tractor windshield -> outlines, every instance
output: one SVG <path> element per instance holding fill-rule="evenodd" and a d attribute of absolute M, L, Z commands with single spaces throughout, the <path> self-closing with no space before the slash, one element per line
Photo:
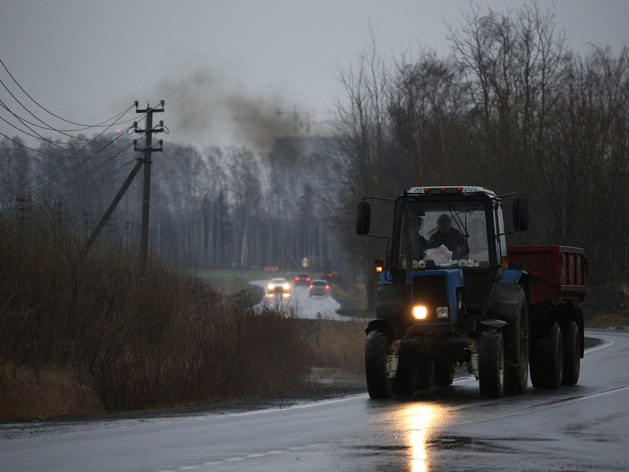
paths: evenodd
<path fill-rule="evenodd" d="M 410 244 L 413 256 L 413 269 L 419 269 L 430 267 L 489 267 L 489 258 L 485 206 L 482 201 L 452 202 L 444 199 L 440 202 L 409 202 L 409 212 L 408 219 L 403 214 L 399 251 L 399 267 L 404 268 L 406 264 L 406 250 Z"/>

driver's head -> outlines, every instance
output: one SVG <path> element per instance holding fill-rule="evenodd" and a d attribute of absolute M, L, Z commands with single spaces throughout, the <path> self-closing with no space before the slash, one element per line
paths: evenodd
<path fill-rule="evenodd" d="M 450 217 L 446 214 L 442 214 L 438 219 L 437 221 L 438 229 L 440 232 L 445 233 L 449 231 L 451 227 L 451 221 Z"/>

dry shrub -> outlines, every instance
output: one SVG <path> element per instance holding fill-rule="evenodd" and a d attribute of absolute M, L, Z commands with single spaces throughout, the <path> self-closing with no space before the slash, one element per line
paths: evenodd
<path fill-rule="evenodd" d="M 311 365 L 316 367 L 342 369 L 352 373 L 359 373 L 364 371 L 364 353 L 365 333 L 364 328 L 366 324 L 364 320 L 339 321 L 320 318 L 321 319 L 304 321 L 304 328 L 307 334 L 311 351 Z"/>
<path fill-rule="evenodd" d="M 36 419 L 62 415 L 70 415 L 90 413 L 98 413 L 103 411 L 102 403 L 87 390 L 76 382 L 76 377 L 70 372 L 61 370 L 49 369 L 40 370 L 37 374 L 30 368 L 17 368 L 6 363 L 0 369 L 0 418 L 27 418 Z"/>
<path fill-rule="evenodd" d="M 0 215 L 0 368 L 0 392 L 13 398 L 34 379 L 47 382 L 51 389 L 62 391 L 60 384 L 47 380 L 50 372 L 72 373 L 75 384 L 83 386 L 87 403 L 91 394 L 109 411 L 198 403 L 246 395 L 265 393 L 301 386 L 307 372 L 309 356 L 303 331 L 296 320 L 269 309 L 256 314 L 249 300 L 241 299 L 225 301 L 197 282 L 193 283 L 179 270 L 165 267 L 156 260 L 150 260 L 147 276 L 140 278 L 138 257 L 116 238 L 97 243 L 85 257 L 73 227 L 56 221 L 50 208 L 40 204 L 18 215 Z M 36 411 L 34 398 L 23 397 L 24 406 L 15 405 L 5 416 Z M 58 399 L 47 411 L 70 413 L 82 408 L 80 400 L 64 407 Z"/>

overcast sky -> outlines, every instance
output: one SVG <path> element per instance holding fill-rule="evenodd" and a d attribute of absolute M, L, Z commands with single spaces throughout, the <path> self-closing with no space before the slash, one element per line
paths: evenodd
<path fill-rule="evenodd" d="M 158 115 L 172 131 L 162 139 L 201 145 L 243 144 L 230 132 L 229 115 L 224 109 L 226 97 L 233 103 L 257 103 L 277 112 L 290 113 L 297 111 L 304 120 L 312 110 L 311 121 L 326 120 L 339 92 L 338 70 L 347 68 L 366 45 L 372 29 L 380 53 L 393 57 L 409 49 L 417 51 L 420 46 L 436 49 L 441 55 L 447 52 L 448 25 L 456 29 L 464 13 L 472 11 L 467 0 L 180 0 L 0 0 L 0 58 L 19 83 L 38 103 L 64 118 L 84 123 L 98 123 L 139 100 L 141 106 L 166 100 L 166 112 Z M 565 29 L 572 50 L 587 54 L 587 42 L 619 50 L 623 44 L 629 44 L 629 0 L 539 0 L 542 9 L 556 6 L 556 26 Z M 0 79 L 33 112 L 44 119 L 46 115 L 21 92 L 6 72 L 0 68 Z M 478 0 L 477 5 L 499 11 L 523 5 L 521 0 Z M 0 100 L 24 116 L 5 89 L 0 87 Z M 0 121 L 0 132 L 12 136 L 21 134 Z M 6 110 L 0 109 L 0 117 L 8 118 Z"/>

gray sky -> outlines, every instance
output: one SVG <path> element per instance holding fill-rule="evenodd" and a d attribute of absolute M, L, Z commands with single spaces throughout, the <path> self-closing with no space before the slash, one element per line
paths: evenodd
<path fill-rule="evenodd" d="M 172 132 L 159 138 L 202 146 L 208 144 L 246 144 L 233 134 L 225 104 L 242 105 L 249 117 L 252 103 L 261 114 L 298 111 L 303 120 L 326 121 L 339 91 L 338 70 L 346 68 L 367 45 L 371 27 L 380 53 L 392 57 L 410 49 L 418 51 L 419 45 L 446 53 L 448 24 L 455 29 L 461 20 L 461 12 L 471 12 L 468 0 L 259 0 L 179 0 L 1 0 L 0 5 L 0 58 L 22 87 L 45 108 L 69 120 L 92 124 L 105 120 L 138 100 L 141 106 L 166 100 L 166 112 L 155 117 L 163 119 Z M 542 9 L 556 5 L 556 25 L 566 31 L 572 50 L 586 54 L 586 44 L 609 45 L 617 52 L 624 43 L 629 44 L 629 0 L 539 0 Z M 0 78 L 33 114 L 54 123 L 21 92 L 1 67 Z M 480 0 L 475 4 L 500 11 L 522 5 L 522 0 Z M 19 114 L 26 115 L 1 87 L 0 99 Z M 21 134 L 0 121 L 0 132 L 12 136 Z M 0 108 L 0 117 L 9 119 L 7 112 Z"/>

